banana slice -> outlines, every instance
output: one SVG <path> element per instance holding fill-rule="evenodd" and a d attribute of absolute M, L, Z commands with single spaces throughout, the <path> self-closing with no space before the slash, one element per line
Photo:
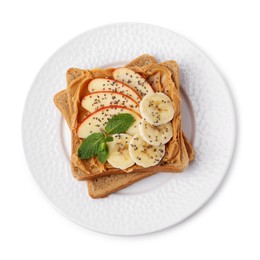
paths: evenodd
<path fill-rule="evenodd" d="M 133 136 L 130 142 L 129 147 L 129 152 L 132 159 L 136 164 L 146 168 L 147 167 L 153 166 L 159 163 L 164 155 L 165 153 L 165 145 L 155 146 L 152 145 L 145 142 L 139 134 L 135 134 L 137 135 Z"/>
<path fill-rule="evenodd" d="M 169 122 L 163 125 L 158 126 L 154 126 L 150 124 L 143 118 L 140 122 L 139 125 L 139 131 L 141 136 L 147 143 L 155 146 L 159 146 L 165 144 L 171 139 L 173 135 L 173 131 L 171 122 Z"/>
<path fill-rule="evenodd" d="M 142 99 L 142 100 L 140 104 L 140 111 L 142 116 L 146 121 L 152 125 L 156 126 L 165 124 L 172 120 L 174 115 L 174 109 L 171 100 L 168 96 L 163 93 L 159 92 L 156 93 L 148 94 Z"/>
<path fill-rule="evenodd" d="M 107 143 L 109 151 L 108 159 L 107 160 L 113 167 L 121 169 L 125 169 L 133 165 L 134 163 L 129 154 L 129 148 L 128 150 L 130 140 L 132 139 L 132 136 L 125 134 L 114 134 L 116 135 L 112 135 L 113 139 L 113 141 Z"/>

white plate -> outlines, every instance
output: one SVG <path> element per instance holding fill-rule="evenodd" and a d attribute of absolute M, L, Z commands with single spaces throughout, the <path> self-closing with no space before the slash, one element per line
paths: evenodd
<path fill-rule="evenodd" d="M 81 35 L 72 40 L 57 51 L 47 62 L 39 72 L 28 95 L 23 117 L 23 138 L 25 154 L 32 174 L 40 188 L 54 206 L 67 217 L 79 224 L 89 229 L 104 233 L 120 235 L 132 235 L 149 233 L 160 230 L 173 225 L 185 219 L 201 207 L 211 196 L 220 184 L 226 172 L 231 161 L 235 142 L 235 114 L 231 96 L 228 87 L 220 74 L 204 53 L 191 43 L 182 37 L 172 32 L 156 26 L 141 24 L 124 23 L 110 25 L 92 30 Z M 196 160 L 181 174 L 163 173 L 157 174 L 112 195 L 105 199 L 93 200 L 87 194 L 87 187 L 85 182 L 78 182 L 72 177 L 69 160 L 69 134 L 64 121 L 53 103 L 53 97 L 55 93 L 65 88 L 65 72 L 70 67 L 88 68 L 112 66 L 120 64 L 124 64 L 143 53 L 148 53 L 155 56 L 160 61 L 175 59 L 179 64 L 183 98 L 183 105 L 184 131 L 193 143 L 196 153 Z M 192 105 L 193 111 L 189 103 L 189 99 Z"/>

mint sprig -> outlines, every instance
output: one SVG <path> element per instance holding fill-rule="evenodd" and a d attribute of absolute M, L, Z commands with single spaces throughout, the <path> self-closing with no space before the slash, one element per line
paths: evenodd
<path fill-rule="evenodd" d="M 122 133 L 126 132 L 129 128 L 135 121 L 134 117 L 130 114 L 126 113 L 115 115 L 108 121 L 104 131 L 102 129 L 100 133 L 94 133 L 85 138 L 80 146 L 78 150 L 78 155 L 80 159 L 89 159 L 96 156 L 101 163 L 105 163 L 108 157 L 109 153 L 107 143 L 113 141 L 113 137 L 108 135 Z"/>

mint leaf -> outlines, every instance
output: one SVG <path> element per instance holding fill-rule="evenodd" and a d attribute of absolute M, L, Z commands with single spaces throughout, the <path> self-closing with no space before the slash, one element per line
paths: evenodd
<path fill-rule="evenodd" d="M 107 161 L 108 155 L 108 151 L 104 150 L 102 152 L 101 150 L 98 154 L 98 159 L 101 163 L 105 163 Z"/>
<path fill-rule="evenodd" d="M 108 142 L 109 142 L 113 141 L 113 137 L 111 136 L 107 136 L 109 137 L 106 137 L 105 141 Z"/>
<path fill-rule="evenodd" d="M 99 133 L 94 133 L 85 138 L 84 140 L 80 146 L 78 150 L 78 156 L 82 159 L 88 159 L 97 155 L 100 147 L 100 144 L 105 141 L 105 138 L 103 134 Z"/>
<path fill-rule="evenodd" d="M 108 157 L 108 147 L 106 143 L 104 141 L 102 144 L 101 142 L 99 149 L 97 157 L 98 159 L 101 163 L 105 163 Z"/>
<path fill-rule="evenodd" d="M 121 113 L 123 114 L 114 115 L 108 122 L 105 128 L 106 133 L 108 134 L 112 134 L 123 133 L 127 131 L 129 127 L 133 124 L 135 120 L 133 116 L 131 114 L 125 113 Z"/>
<path fill-rule="evenodd" d="M 104 142 L 100 143 L 99 150 L 97 151 L 102 151 L 106 149 L 106 144 L 107 143 Z"/>

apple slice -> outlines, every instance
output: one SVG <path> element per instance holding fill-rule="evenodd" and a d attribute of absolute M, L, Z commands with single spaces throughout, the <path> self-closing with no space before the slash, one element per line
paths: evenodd
<path fill-rule="evenodd" d="M 118 68 L 113 71 L 113 75 L 114 79 L 120 81 L 125 84 L 126 84 L 135 89 L 140 96 L 143 97 L 147 94 L 154 93 L 154 91 L 150 84 L 141 76 L 137 73 L 127 68 Z"/>
<path fill-rule="evenodd" d="M 139 95 L 135 90 L 128 86 L 120 82 L 118 82 L 112 79 L 101 78 L 98 78 L 91 80 L 88 86 L 89 93 L 90 92 L 107 91 L 111 91 L 121 93 L 126 95 L 130 97 L 136 101 L 136 102 L 140 103 L 141 99 L 141 98 Z"/>
<path fill-rule="evenodd" d="M 134 117 L 135 121 L 131 127 L 125 132 L 130 135 L 134 135 L 139 132 L 138 131 L 138 126 L 141 119 L 141 116 L 133 110 L 129 108 L 122 106 L 106 106 L 108 107 L 103 107 L 96 111 L 88 115 L 80 124 L 77 129 L 77 133 L 79 138 L 85 138 L 91 134 L 93 133 L 100 132 L 102 128 L 103 129 L 104 129 L 109 119 L 113 116 L 122 113 L 128 113 L 132 115 Z"/>
<path fill-rule="evenodd" d="M 105 106 L 111 106 L 115 105 L 124 106 L 134 110 L 135 112 L 139 113 L 139 107 L 138 103 L 128 96 L 124 94 L 116 92 L 108 91 L 97 91 L 99 92 L 94 92 L 87 95 L 83 98 L 81 103 L 82 107 L 89 111 L 89 112 L 93 112 Z"/>

